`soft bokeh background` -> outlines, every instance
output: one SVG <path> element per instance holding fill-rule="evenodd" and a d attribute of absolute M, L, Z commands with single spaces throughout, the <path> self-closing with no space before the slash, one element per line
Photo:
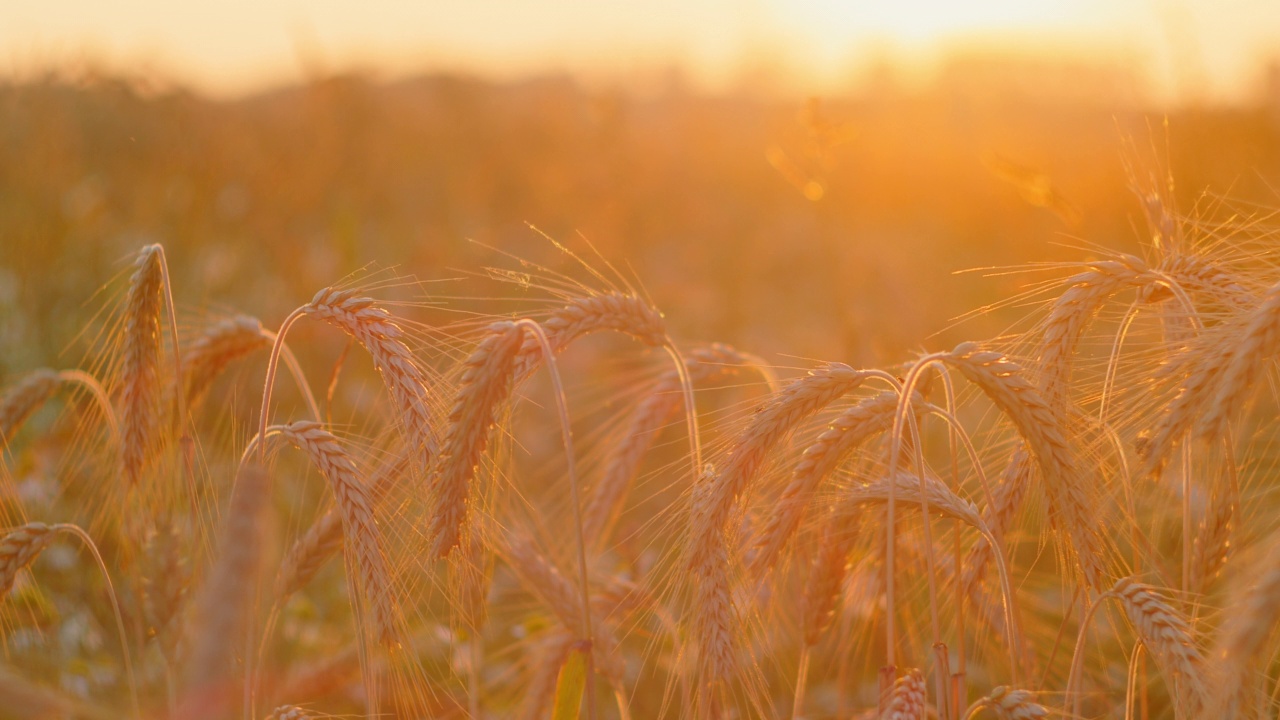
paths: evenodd
<path fill-rule="evenodd" d="M 251 311 L 270 325 L 321 287 L 371 263 L 431 281 L 504 260 L 498 250 L 566 269 L 565 259 L 529 225 L 582 251 L 588 242 L 647 289 L 681 337 L 728 341 L 778 360 L 782 354 L 872 364 L 896 361 L 909 351 L 997 333 L 1022 310 L 990 312 L 953 328 L 950 319 L 1015 292 L 1035 275 L 952 274 L 955 270 L 1089 258 L 1091 244 L 1139 252 L 1146 224 L 1133 187 L 1166 189 L 1169 170 L 1178 210 L 1195 217 L 1264 216 L 1280 183 L 1280 71 L 1267 50 L 1280 40 L 1280 5 L 1263 2 L 831 3 L 528 3 L 225 3 L 205 8 L 146 0 L 104 4 L 61 1 L 0 7 L 0 375 L 76 360 L 72 339 L 97 308 L 93 293 L 120 272 L 141 244 L 162 241 L 169 250 L 180 304 Z M 426 286 L 441 295 L 469 293 L 464 284 Z"/>

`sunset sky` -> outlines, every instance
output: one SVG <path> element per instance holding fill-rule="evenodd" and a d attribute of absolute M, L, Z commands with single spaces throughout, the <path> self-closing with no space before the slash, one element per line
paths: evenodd
<path fill-rule="evenodd" d="M 146 68 L 218 94 L 235 94 L 304 78 L 309 69 L 338 70 L 356 66 L 393 75 L 434 68 L 459 69 L 513 76 L 561 68 L 606 77 L 680 63 L 695 80 L 713 86 L 731 84 L 750 67 L 776 65 L 803 90 L 827 90 L 848 82 L 871 58 L 891 59 L 922 77 L 950 52 L 973 47 L 1075 52 L 1099 61 L 1133 64 L 1159 96 L 1188 95 L 1212 99 L 1236 97 L 1259 86 L 1263 61 L 1280 46 L 1280 3 L 1273 0 L 971 0 L 965 2 L 837 0 L 674 0 L 573 2 L 512 0 L 338 2 L 334 0 L 227 0 L 199 5 L 167 0 L 118 0 L 107 3 L 84 0 L 0 1 L 0 71 L 21 75 L 68 61 L 87 60 L 122 69 Z"/>

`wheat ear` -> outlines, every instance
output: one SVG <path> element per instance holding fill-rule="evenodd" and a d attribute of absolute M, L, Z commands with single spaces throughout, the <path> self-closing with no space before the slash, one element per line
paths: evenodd
<path fill-rule="evenodd" d="M 532 538 L 521 532 L 511 530 L 497 534 L 493 541 L 495 551 L 503 557 L 522 585 L 539 598 L 543 603 L 570 632 L 581 633 L 583 612 L 580 589 L 554 564 L 536 549 L 536 544 Z M 604 624 L 591 612 L 592 634 L 595 643 L 591 653 L 596 656 L 597 666 L 603 675 L 611 681 L 620 681 L 625 671 L 625 665 L 617 647 L 617 639 L 602 625 Z"/>
<path fill-rule="evenodd" d="M 18 572 L 32 563 L 44 549 L 50 545 L 54 538 L 55 533 L 51 527 L 41 522 L 32 522 L 12 530 L 0 540 L 0 598 L 7 594 L 12 588 Z"/>
<path fill-rule="evenodd" d="M 920 669 L 911 669 L 906 674 L 895 681 L 883 716 L 884 720 L 924 720 L 926 709 L 926 696 L 927 690 L 924 677 Z"/>
<path fill-rule="evenodd" d="M 898 403 L 898 393 L 887 391 L 861 401 L 832 420 L 825 431 L 805 450 L 793 471 L 791 480 L 784 490 L 754 545 L 748 571 L 758 577 L 772 566 L 801 525 L 810 500 L 823 480 L 838 468 L 843 461 L 866 440 L 891 428 Z"/>
<path fill-rule="evenodd" d="M 584 533 L 594 545 L 601 543 L 620 511 L 627 492 L 645 456 L 666 424 L 671 421 L 683 402 L 681 374 L 672 369 L 664 373 L 649 391 L 648 395 L 632 412 L 618 444 L 611 450 L 599 483 L 595 487 L 583 515 Z M 735 372 L 755 360 L 725 345 L 719 343 L 691 350 L 686 360 L 689 382 L 706 382 L 719 376 Z"/>
<path fill-rule="evenodd" d="M 303 314 L 327 321 L 356 339 L 370 355 L 388 391 L 399 410 L 398 417 L 405 432 L 405 442 L 420 449 L 420 471 L 425 472 L 436 451 L 436 441 L 429 408 L 427 379 L 405 342 L 405 334 L 392 315 L 370 298 L 356 295 L 355 291 L 326 288 L 319 291 L 309 303 L 300 308 Z"/>
<path fill-rule="evenodd" d="M 121 388 L 121 408 L 119 414 L 122 431 L 121 463 L 125 477 L 131 484 L 136 484 L 148 455 L 155 445 L 159 394 L 159 365 L 161 349 L 160 321 L 163 303 L 163 273 L 159 245 L 144 247 L 137 259 L 125 302 L 123 352 L 120 374 Z"/>
<path fill-rule="evenodd" d="M 1227 354 L 1206 408 L 1201 409 L 1196 422 L 1196 429 L 1201 436 L 1212 439 L 1224 436 L 1228 424 L 1241 410 L 1271 358 L 1280 350 L 1280 282 L 1267 289 L 1260 303 L 1250 314 L 1241 335 Z"/>
<path fill-rule="evenodd" d="M 258 465 L 246 464 L 240 470 L 223 523 L 219 541 L 219 555 L 204 581 L 196 602 L 198 621 L 191 626 L 198 629 L 186 667 L 187 695 L 179 707 L 185 709 L 183 717 L 202 718 L 222 717 L 231 710 L 232 664 L 238 649 L 248 653 L 249 647 L 238 647 L 248 628 L 255 599 L 256 580 L 264 531 L 263 523 L 270 480 L 265 469 Z"/>
<path fill-rule="evenodd" d="M 368 597 L 372 624 L 379 639 L 385 643 L 394 644 L 398 638 L 396 627 L 393 592 L 382 549 L 381 534 L 375 521 L 369 493 L 360 480 L 355 464 L 336 438 L 318 423 L 305 421 L 275 427 L 284 438 L 304 452 L 329 484 L 339 514 L 342 519 L 342 536 L 351 554 L 348 565 L 349 576 L 358 579 Z"/>
<path fill-rule="evenodd" d="M 1242 591 L 1236 591 L 1232 610 L 1224 623 L 1210 655 L 1215 671 L 1213 675 L 1213 690 L 1206 705 L 1206 712 L 1216 712 L 1218 717 L 1234 717 L 1228 713 L 1237 704 L 1245 700 L 1247 683 L 1263 661 L 1259 656 L 1280 620 L 1280 545 L 1275 544 L 1276 536 L 1272 536 L 1269 554 L 1247 574 L 1255 580 Z"/>
<path fill-rule="evenodd" d="M 982 709 L 988 709 L 996 716 L 997 720 L 1036 720 L 1048 716 L 1048 710 L 1035 701 L 1035 695 L 1029 691 L 999 686 L 971 706 L 964 716 L 964 720 L 973 720 Z"/>
<path fill-rule="evenodd" d="M 627 334 L 652 347 L 668 345 L 664 320 L 660 312 L 637 296 L 613 292 L 605 292 L 572 299 L 568 304 L 555 310 L 540 322 L 552 351 L 558 354 L 575 340 L 590 333 L 605 331 L 614 331 Z M 527 337 L 523 343 L 514 373 L 519 382 L 535 371 L 543 356 L 542 347 L 534 337 Z"/>
<path fill-rule="evenodd" d="M 325 563 L 343 549 L 343 530 L 344 514 L 340 508 L 330 508 L 318 519 L 293 544 L 282 561 L 275 584 L 275 594 L 278 602 L 282 602 L 308 584 L 323 567 Z M 386 461 L 375 470 L 367 486 L 369 500 L 376 510 L 396 483 L 410 468 L 409 454 L 404 453 Z"/>
<path fill-rule="evenodd" d="M 1110 592 L 1118 599 L 1143 644 L 1155 659 L 1171 690 L 1175 688 L 1196 711 L 1202 706 L 1205 692 L 1203 681 L 1204 666 L 1202 657 L 1193 642 L 1190 626 L 1154 588 L 1127 577 L 1118 581 Z"/>
<path fill-rule="evenodd" d="M 1024 375 L 1020 366 L 1001 353 L 983 350 L 973 343 L 962 343 L 946 356 L 945 361 L 960 370 L 968 380 L 980 388 L 1012 422 L 1035 456 L 1044 478 L 1050 501 L 1051 519 L 1067 538 L 1084 579 L 1092 587 L 1099 590 L 1107 575 L 1099 539 L 1091 529 L 1098 521 L 1078 458 L 1068 442 L 1061 412 L 1053 409 Z"/>
<path fill-rule="evenodd" d="M 515 323 L 503 321 L 491 325 L 484 338 L 464 362 L 464 369 L 447 423 L 447 430 L 433 480 L 434 506 L 428 530 L 433 555 L 444 558 L 458 544 L 462 527 L 468 518 L 469 486 L 488 443 L 500 404 L 508 399 L 512 386 L 513 364 L 521 346 L 522 331 Z"/>

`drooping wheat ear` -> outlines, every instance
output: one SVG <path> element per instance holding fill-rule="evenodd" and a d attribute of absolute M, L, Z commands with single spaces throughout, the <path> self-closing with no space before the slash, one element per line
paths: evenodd
<path fill-rule="evenodd" d="M 15 582 L 18 572 L 32 563 L 36 558 L 54 540 L 54 529 L 42 522 L 31 522 L 12 530 L 0 540 L 0 597 L 7 595 Z"/>
<path fill-rule="evenodd" d="M 0 446 L 6 445 L 28 417 L 53 396 L 60 382 L 58 373 L 50 369 L 38 369 L 27 374 L 20 380 L 7 388 L 0 398 Z"/>
<path fill-rule="evenodd" d="M 891 428 L 899 397 L 895 392 L 887 391 L 861 401 L 832 420 L 828 427 L 803 453 L 792 473 L 792 478 L 769 515 L 753 548 L 749 569 L 752 575 L 759 576 L 772 567 L 802 523 L 811 499 L 824 479 L 838 468 L 843 461 L 866 440 Z"/>
<path fill-rule="evenodd" d="M 999 686 L 975 703 L 965 715 L 965 720 L 971 720 L 984 708 L 991 710 L 998 720 L 1034 720 L 1048 716 L 1048 710 L 1035 701 L 1035 695 L 1029 691 L 1009 688 L 1005 686 Z"/>
<path fill-rule="evenodd" d="M 1271 359 L 1280 351 L 1280 282 L 1267 289 L 1260 303 L 1251 313 L 1241 335 L 1233 341 L 1234 347 L 1223 357 L 1224 363 L 1206 407 L 1201 407 L 1196 424 L 1197 434 L 1210 439 L 1222 437 L 1226 431 L 1228 424 L 1240 412 L 1249 396 L 1256 391 L 1256 385 Z"/>
<path fill-rule="evenodd" d="M 1075 348 L 1084 329 L 1108 299 L 1127 287 L 1141 283 L 1148 277 L 1147 270 L 1141 260 L 1131 256 L 1123 256 L 1121 260 L 1103 261 L 1091 264 L 1088 269 L 1064 281 L 1071 286 L 1055 300 L 1044 323 L 1037 364 L 1041 374 L 1041 383 L 1044 397 L 1051 402 L 1065 402 L 1074 358 Z"/>
<path fill-rule="evenodd" d="M 120 437 L 119 428 L 115 413 L 108 396 L 94 377 L 85 372 L 77 370 L 56 371 L 42 368 L 28 373 L 7 389 L 0 397 L 0 448 L 5 447 L 27 419 L 64 386 L 77 386 L 91 395 L 102 414 L 113 444 L 118 445 Z"/>
<path fill-rule="evenodd" d="M 556 565 L 538 551 L 533 539 L 519 531 L 509 531 L 495 534 L 494 549 L 504 559 L 523 585 L 543 602 L 568 631 L 580 633 L 583 625 L 583 613 L 581 605 L 581 591 Z M 616 637 L 593 612 L 591 616 L 595 666 L 609 681 L 620 681 L 625 671 L 625 662 L 618 650 Z"/>
<path fill-rule="evenodd" d="M 509 398 L 512 388 L 513 364 L 520 350 L 523 331 L 514 323 L 503 321 L 490 325 L 485 337 L 466 360 L 453 405 L 448 418 L 446 434 L 432 483 L 434 506 L 428 532 L 433 545 L 432 554 L 444 558 L 459 542 L 462 527 L 469 514 L 470 484 L 487 446 L 500 406 Z"/>
<path fill-rule="evenodd" d="M 162 519 L 156 522 L 155 529 L 148 536 L 143 549 L 144 559 L 144 608 L 148 625 L 148 634 L 156 639 L 163 654 L 170 663 L 175 662 L 177 645 L 180 635 L 178 619 L 186 601 L 191 578 L 190 572 L 183 549 L 184 541 L 172 519 Z"/>
<path fill-rule="evenodd" d="M 959 520 L 980 531 L 986 529 L 977 508 L 971 503 L 958 496 L 943 483 L 932 477 L 925 477 L 925 499 L 930 510 L 947 517 Z M 855 507 L 861 504 L 887 503 L 890 493 L 890 478 L 880 478 L 870 483 L 857 484 L 845 491 L 843 507 Z M 921 480 L 918 476 L 900 471 L 893 478 L 893 491 L 896 501 L 912 505 L 922 505 Z"/>
<path fill-rule="evenodd" d="M 211 385 L 229 364 L 254 352 L 270 348 L 273 340 L 263 329 L 258 319 L 244 315 L 238 315 L 214 322 L 206 327 L 184 348 L 184 371 L 186 375 L 186 391 L 188 399 L 193 405 L 205 395 Z"/>
<path fill-rule="evenodd" d="M 366 349 L 399 411 L 398 416 L 407 444 L 419 449 L 418 472 L 426 472 L 437 450 L 437 441 L 431 419 L 427 378 L 405 342 L 405 334 L 390 312 L 376 304 L 372 298 L 357 296 L 354 290 L 340 290 L 325 288 L 318 292 L 309 303 L 299 309 L 303 314 L 324 320 L 348 333 Z"/>
<path fill-rule="evenodd" d="M 861 522 L 858 517 L 832 512 L 824 523 L 818 550 L 812 561 L 801 607 L 805 645 L 812 647 L 818 643 L 834 618 L 844 582 L 850 568 L 850 553 L 856 541 Z"/>
<path fill-rule="evenodd" d="M 1226 709 L 1229 704 L 1239 702 L 1244 695 L 1251 678 L 1265 660 L 1259 657 L 1280 620 L 1280 546 L 1275 542 L 1279 536 L 1273 535 L 1270 541 L 1270 553 L 1255 567 L 1251 567 L 1247 575 L 1254 580 L 1245 590 L 1236 592 L 1228 613 L 1210 656 L 1217 670 L 1214 676 L 1214 690 L 1207 711 Z M 1224 713 L 1217 717 L 1232 717 Z"/>
<path fill-rule="evenodd" d="M 223 717 L 232 705 L 233 664 L 237 653 L 249 650 L 241 647 L 256 595 L 256 580 L 264 534 L 263 519 L 266 510 L 270 479 L 265 469 L 256 465 L 244 465 L 239 473 L 224 520 L 218 547 L 219 554 L 203 583 L 196 602 L 197 620 L 189 626 L 196 632 L 186 667 L 187 697 L 183 705 L 191 711 L 182 717 Z"/>
<path fill-rule="evenodd" d="M 276 601 L 282 603 L 309 583 L 330 559 L 342 550 L 344 514 L 337 508 L 330 508 L 304 533 L 295 542 L 282 560 L 275 584 Z M 368 495 L 374 509 L 378 507 L 400 478 L 410 470 L 410 454 L 404 453 L 385 461 L 373 474 L 368 484 Z"/>
<path fill-rule="evenodd" d="M 1183 696 L 1183 701 L 1197 708 L 1201 706 L 1205 690 L 1203 679 L 1205 671 L 1203 659 L 1193 642 L 1190 626 L 1153 587 L 1126 577 L 1118 581 L 1110 592 L 1120 600 L 1126 614 L 1143 644 L 1154 658 L 1169 687 Z"/>
<path fill-rule="evenodd" d="M 697 562 L 691 562 L 694 590 L 692 600 L 693 631 L 698 652 L 697 659 L 699 676 L 706 682 L 726 681 L 734 675 L 737 665 L 734 644 L 736 621 L 730 586 L 728 550 L 722 530 L 714 526 L 716 469 L 708 463 L 694 487 L 690 513 L 690 525 L 694 532 L 711 532 L 712 537 L 694 558 Z"/>
<path fill-rule="evenodd" d="M 1209 503 L 1192 543 L 1192 554 L 1188 587 L 1192 593 L 1204 593 L 1225 565 L 1232 551 L 1239 497 L 1238 489 L 1231 483 L 1224 483 L 1227 487 L 1216 487 L 1210 496 Z"/>
<path fill-rule="evenodd" d="M 895 680 L 890 696 L 888 704 L 883 715 L 884 720 L 924 720 L 926 711 L 927 695 L 926 683 L 922 672 L 918 669 L 910 669 L 907 674 Z"/>
<path fill-rule="evenodd" d="M 992 502 L 982 510 L 982 519 L 996 539 L 1003 540 L 1020 508 L 1033 479 L 1035 465 L 1025 447 L 1020 445 L 1015 451 L 1004 471 L 1000 481 L 992 491 Z M 995 550 L 986 537 L 980 537 L 971 549 L 964 560 L 960 577 L 962 592 L 968 596 L 973 595 L 978 584 L 982 582 Z"/>
<path fill-rule="evenodd" d="M 1024 375 L 1020 366 L 1001 353 L 983 350 L 975 344 L 967 342 L 959 345 L 946 356 L 946 362 L 960 370 L 968 380 L 977 386 L 1010 419 L 1037 460 L 1049 498 L 1051 520 L 1066 538 L 1085 581 L 1095 589 L 1102 589 L 1107 573 L 1099 539 L 1093 529 L 1100 523 L 1079 459 L 1067 440 L 1064 416 L 1048 404 L 1037 389 Z"/>
<path fill-rule="evenodd" d="M 1257 299 L 1253 292 L 1244 286 L 1242 279 L 1208 256 L 1197 253 L 1182 252 L 1162 257 L 1155 271 L 1160 275 L 1173 281 L 1186 291 L 1209 298 L 1227 306 L 1241 308 L 1256 305 Z M 1138 297 L 1144 302 L 1158 302 L 1173 297 L 1175 292 L 1166 284 L 1147 283 Z"/>
<path fill-rule="evenodd" d="M 274 709 L 266 720 L 310 720 L 322 717 L 296 705 L 282 705 Z"/>
<path fill-rule="evenodd" d="M 728 456 L 716 476 L 710 479 L 696 525 L 691 527 L 690 561 L 694 566 L 704 564 L 706 555 L 714 552 L 713 545 L 723 543 L 723 536 L 735 502 L 750 487 L 772 452 L 797 426 L 823 409 L 832 402 L 861 385 L 868 374 L 841 363 L 831 363 L 812 370 L 805 376 L 790 383 L 757 410 L 747 426 L 736 437 Z"/>
<path fill-rule="evenodd" d="M 605 292 L 573 299 L 567 305 L 555 310 L 541 323 L 553 352 L 559 353 L 578 338 L 591 333 L 603 331 L 614 331 L 627 334 L 652 347 L 667 345 L 666 327 L 661 313 L 642 299 L 634 295 L 611 292 Z M 535 371 L 542 358 L 542 348 L 536 338 L 529 336 L 524 340 L 514 371 L 517 381 L 523 380 Z"/>
<path fill-rule="evenodd" d="M 349 553 L 347 570 L 350 578 L 357 579 L 368 598 L 370 618 L 377 637 L 384 643 L 393 644 L 398 641 L 392 585 L 383 554 L 381 535 L 375 520 L 369 492 L 360 481 L 355 464 L 336 438 L 318 423 L 305 421 L 276 427 L 284 438 L 304 452 L 328 483 L 335 499 L 335 505 L 342 520 L 342 535 Z"/>
<path fill-rule="evenodd" d="M 617 445 L 611 450 L 600 481 L 596 486 L 583 513 L 584 533 L 590 543 L 599 544 L 620 512 L 628 490 L 644 458 L 662 430 L 678 412 L 683 401 L 680 374 L 672 369 L 664 373 L 649 391 L 648 396 L 634 409 Z M 691 350 L 686 356 L 689 381 L 701 383 L 736 371 L 753 360 L 728 346 L 719 343 Z"/>
<path fill-rule="evenodd" d="M 161 349 L 160 321 L 163 304 L 163 269 L 159 245 L 149 245 L 139 253 L 126 298 L 124 314 L 124 332 L 120 372 L 121 406 L 119 413 L 122 434 L 121 460 L 124 477 L 132 484 L 136 484 L 151 451 L 157 443 L 157 415 L 160 395 L 159 368 Z"/>

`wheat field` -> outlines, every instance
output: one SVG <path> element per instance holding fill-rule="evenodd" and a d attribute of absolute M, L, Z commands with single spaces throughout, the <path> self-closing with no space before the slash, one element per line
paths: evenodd
<path fill-rule="evenodd" d="M 346 268 L 311 286 L 314 257 L 252 270 L 274 285 L 202 285 L 199 273 L 174 272 L 169 242 L 133 242 L 100 288 L 35 278 L 58 293 L 62 353 L 11 352 L 49 362 L 11 369 L 0 392 L 0 640 L 0 718 L 889 718 L 1269 718 L 1280 701 L 1280 524 L 1276 518 L 1276 357 L 1280 352 L 1280 240 L 1265 209 L 1233 214 L 1225 201 L 1180 211 L 1177 188 L 1160 173 L 1128 170 L 1128 243 L 1115 251 L 1088 241 L 987 271 L 1000 295 L 947 311 L 980 318 L 910 340 L 831 342 L 851 352 L 814 360 L 721 337 L 696 335 L 698 304 L 660 306 L 618 248 L 521 227 L 524 244 L 433 278 L 415 266 Z M 923 324 L 908 293 L 876 303 L 877 323 Z M 1065 223 L 1066 204 L 1037 206 Z"/>

